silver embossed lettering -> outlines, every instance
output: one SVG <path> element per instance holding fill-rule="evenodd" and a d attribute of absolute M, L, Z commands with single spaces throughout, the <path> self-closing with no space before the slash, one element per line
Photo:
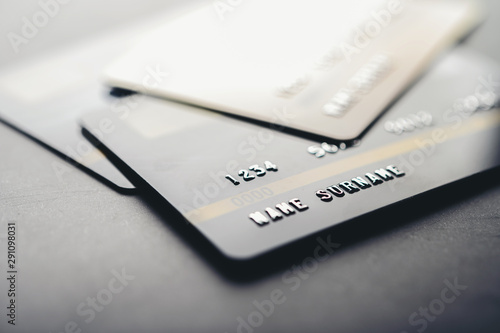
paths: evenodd
<path fill-rule="evenodd" d="M 371 187 L 371 185 L 366 181 L 362 178 L 360 177 L 356 177 L 351 180 L 354 184 L 355 184 L 362 189 L 365 189 Z"/>
<path fill-rule="evenodd" d="M 345 181 L 340 183 L 339 182 L 339 186 L 346 191 L 346 192 L 351 194 L 359 191 L 360 189 L 354 186 L 351 182 L 347 181 Z"/>
<path fill-rule="evenodd" d="M 266 224 L 270 222 L 269 221 L 266 217 L 265 215 L 260 212 L 256 212 L 249 214 L 249 218 L 251 219 L 257 224 L 261 226 Z"/>
<path fill-rule="evenodd" d="M 282 218 L 283 216 L 279 212 L 272 208 L 269 207 L 265 209 L 266 212 L 273 221 L 275 221 Z"/>
<path fill-rule="evenodd" d="M 290 200 L 289 203 L 299 211 L 303 211 L 308 209 L 309 207 L 305 204 L 303 204 L 298 198 L 294 198 Z"/>
<path fill-rule="evenodd" d="M 371 173 L 366 173 L 365 176 L 373 185 L 377 185 L 383 183 L 383 182 L 380 178 L 375 175 Z"/>
<path fill-rule="evenodd" d="M 389 180 L 393 179 L 393 177 L 387 170 L 383 169 L 378 169 L 380 170 L 376 170 L 375 173 L 376 174 L 381 178 L 386 181 Z"/>
<path fill-rule="evenodd" d="M 285 202 L 283 202 L 281 203 L 276 205 L 276 208 L 281 211 L 284 215 L 288 215 L 296 213 L 295 212 L 295 211 L 290 205 Z"/>

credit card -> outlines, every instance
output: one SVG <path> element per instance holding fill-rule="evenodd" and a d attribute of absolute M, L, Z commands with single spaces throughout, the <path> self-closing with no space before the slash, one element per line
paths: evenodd
<path fill-rule="evenodd" d="M 126 164 L 174 207 L 224 254 L 235 259 L 251 258 L 308 235 L 443 185 L 499 165 L 500 161 L 500 112 L 497 108 L 500 71 L 496 64 L 466 49 L 458 48 L 438 63 L 371 128 L 362 141 L 351 147 L 340 147 L 329 142 L 316 142 L 282 132 L 281 125 L 259 126 L 217 113 L 151 97 L 143 97 L 137 108 L 125 116 L 107 111 L 88 114 L 82 120 L 85 128 L 120 160 Z"/>
<path fill-rule="evenodd" d="M 167 24 L 148 35 L 134 48 L 110 66 L 105 75 L 110 85 L 267 122 L 334 139 L 345 140 L 357 138 L 372 122 L 426 67 L 436 54 L 462 36 L 478 22 L 479 16 L 475 1 L 406 1 L 380 0 L 332 1 L 325 0 L 303 1 L 273 1 L 255 0 L 227 8 L 217 2 Z M 145 78 L 142 69 L 147 66 L 169 74 L 169 78 L 157 84 Z M 276 116 L 276 109 L 284 109 L 294 117 L 285 121 Z"/>
<path fill-rule="evenodd" d="M 82 114 L 90 110 L 102 109 L 111 105 L 111 96 L 106 96 L 110 92 L 96 83 L 89 86 L 76 84 L 76 90 L 68 92 L 64 83 L 59 87 L 61 95 L 42 101 L 36 101 L 32 104 L 29 100 L 16 97 L 0 86 L 0 119 L 31 137 L 63 155 L 68 162 L 80 164 L 106 183 L 128 191 L 136 188 L 111 164 L 101 152 L 90 144 L 81 133 L 81 128 L 77 121 Z M 32 75 L 37 72 L 26 72 L 22 70 L 7 70 L 0 72 L 0 76 L 5 80 L 16 77 L 22 77 L 22 74 Z M 52 166 L 55 173 L 64 178 L 65 165 L 54 162 Z M 50 77 L 45 72 L 42 77 L 50 82 Z M 33 76 L 35 80 L 39 80 L 39 76 Z M 30 94 L 29 89 L 25 94 Z"/>
<path fill-rule="evenodd" d="M 130 46 L 141 33 L 154 26 L 151 22 L 139 22 L 117 32 L 111 31 L 103 34 L 99 37 L 70 44 L 43 55 L 18 62 L 0 69 L 0 118 L 14 127 L 68 157 L 70 161 L 79 163 L 118 187 L 127 190 L 134 189 L 133 185 L 110 163 L 101 152 L 93 147 L 82 135 L 78 120 L 81 115 L 87 111 L 109 107 L 114 110 L 128 107 L 119 100 L 113 100 L 109 93 L 110 89 L 103 86 L 100 80 L 103 69 L 108 62 Z M 55 173 L 63 174 L 62 166 L 54 164 Z"/>

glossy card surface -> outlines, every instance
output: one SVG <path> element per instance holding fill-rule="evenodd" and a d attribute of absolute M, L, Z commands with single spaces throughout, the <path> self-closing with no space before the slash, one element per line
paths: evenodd
<path fill-rule="evenodd" d="M 109 149 L 177 209 L 222 252 L 231 258 L 248 259 L 313 233 L 446 184 L 496 166 L 500 163 L 500 113 L 497 107 L 500 72 L 496 64 L 468 50 L 458 48 L 441 60 L 379 120 L 354 147 L 312 141 L 280 132 L 281 125 L 257 126 L 216 113 L 141 95 L 131 96 L 139 106 L 132 111 L 119 113 L 107 110 L 85 116 L 83 125 Z M 294 114 L 281 109 L 282 119 L 293 119 Z"/>

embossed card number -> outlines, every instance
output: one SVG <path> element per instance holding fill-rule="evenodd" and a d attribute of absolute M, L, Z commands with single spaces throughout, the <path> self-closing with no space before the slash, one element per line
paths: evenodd
<path fill-rule="evenodd" d="M 273 171 L 277 173 L 278 169 L 276 165 L 269 161 L 264 161 L 264 167 L 257 165 L 251 165 L 247 170 L 245 169 L 239 170 L 238 175 L 240 177 L 246 182 L 250 181 L 258 177 L 262 177 L 266 175 L 266 171 Z M 236 186 L 241 183 L 233 176 L 228 174 L 224 177 L 229 180 L 232 184 Z"/>

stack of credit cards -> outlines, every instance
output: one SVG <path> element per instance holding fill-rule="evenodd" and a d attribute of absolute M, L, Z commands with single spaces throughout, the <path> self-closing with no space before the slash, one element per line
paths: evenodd
<path fill-rule="evenodd" d="M 100 64 L 99 76 L 86 86 L 64 94 L 40 115 L 27 117 L 16 111 L 26 108 L 10 98 L 1 111 L 11 122 L 123 188 L 134 188 L 118 170 L 125 165 L 134 173 L 128 176 L 160 194 L 224 254 L 233 259 L 249 259 L 319 231 L 435 188 L 500 165 L 499 65 L 475 52 L 455 44 L 480 22 L 480 11 L 473 1 L 386 1 L 360 0 L 343 3 L 327 1 L 265 1 L 257 0 L 232 7 L 208 6 L 160 24 L 153 31 L 141 31 L 139 40 L 125 51 L 95 52 L 95 63 Z M 62 122 L 71 123 L 66 135 L 88 144 L 75 127 L 82 126 L 88 137 L 106 152 L 116 167 L 91 147 L 82 160 L 72 156 L 64 141 L 46 134 Z M 125 97 L 106 96 L 101 80 Z M 68 116 L 62 111 L 76 99 L 82 102 Z M 98 156 L 90 163 L 88 153 Z"/>

